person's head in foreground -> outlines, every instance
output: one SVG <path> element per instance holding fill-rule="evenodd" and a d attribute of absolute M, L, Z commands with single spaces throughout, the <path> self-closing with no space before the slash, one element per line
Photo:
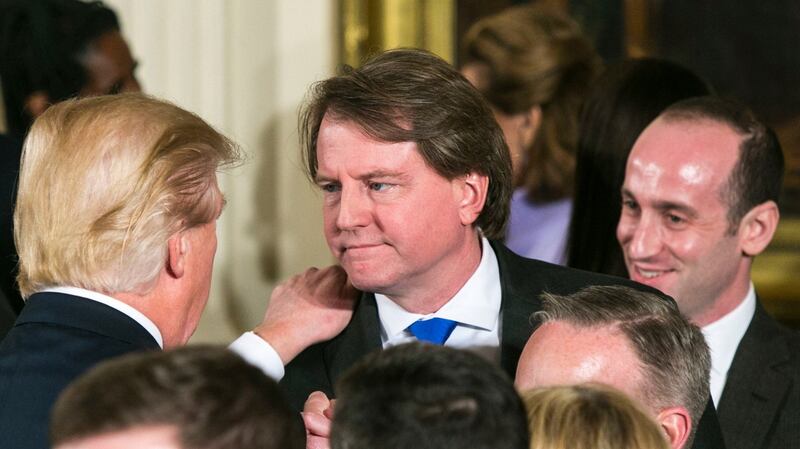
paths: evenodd
<path fill-rule="evenodd" d="M 698 97 L 673 104 L 642 132 L 634 145 L 628 160 L 622 192 L 622 211 L 617 232 L 631 279 L 658 289 L 674 298 L 685 315 L 700 326 L 713 323 L 736 308 L 747 295 L 751 285 L 750 270 L 754 257 L 761 253 L 771 241 L 779 221 L 778 201 L 784 173 L 784 158 L 776 135 L 746 107 L 735 102 L 712 97 Z"/>
<path fill-rule="evenodd" d="M 337 392 L 338 396 L 331 433 L 331 448 L 336 449 L 443 449 L 450 448 L 497 449 L 520 449 L 528 447 L 527 423 L 522 402 L 511 382 L 501 370 L 479 356 L 463 350 L 417 343 L 411 343 L 372 353 L 351 369 L 338 383 Z"/>
<path fill-rule="evenodd" d="M 531 438 L 530 449 L 669 449 L 669 445 L 659 427 L 648 413 L 632 400 L 617 390 L 598 384 L 585 384 L 581 385 L 542 388 L 525 391 L 521 394 L 527 410 Z"/>
<path fill-rule="evenodd" d="M 480 233 L 488 238 L 502 238 L 508 217 L 511 192 L 511 162 L 503 135 L 481 95 L 446 61 L 422 50 L 403 49 L 384 52 L 355 69 L 346 66 L 341 74 L 313 85 L 300 119 L 300 132 L 307 174 L 322 189 L 324 226 L 328 245 L 346 271 L 353 286 L 365 291 L 382 293 L 401 303 L 404 298 L 421 298 L 435 311 L 458 291 L 477 265 L 481 257 Z"/>
<path fill-rule="evenodd" d="M 74 96 L 86 96 L 138 92 L 141 88 L 135 76 L 136 63 L 125 40 L 120 32 L 120 26 L 116 14 L 100 1 L 62 0 L 0 0 L 0 77 L 3 83 L 3 94 L 9 133 L 16 136 L 24 136 L 33 121 L 52 104 Z"/>
<path fill-rule="evenodd" d="M 71 286 L 103 293 L 126 303 L 146 316 L 159 328 L 166 348 L 186 343 L 195 329 L 209 294 L 211 273 L 216 246 L 216 221 L 223 207 L 223 197 L 218 187 L 216 175 L 221 166 L 238 161 L 238 148 L 197 116 L 172 104 L 139 94 L 123 94 L 66 101 L 52 106 L 35 121 L 24 144 L 15 214 L 15 240 L 20 259 L 18 281 L 23 298 L 52 287 Z"/>
<path fill-rule="evenodd" d="M 682 316 L 674 303 L 654 294 L 620 286 L 592 286 L 568 296 L 544 294 L 542 298 L 542 310 L 533 316 L 540 323 L 526 345 L 520 358 L 515 383 L 520 390 L 550 386 L 571 385 L 592 382 L 610 385 L 639 402 L 660 425 L 674 449 L 690 447 L 696 427 L 708 401 L 710 361 L 709 351 L 700 329 Z"/>
<path fill-rule="evenodd" d="M 129 355 L 100 364 L 71 384 L 60 396 L 52 411 L 50 432 L 51 444 L 57 449 L 299 449 L 304 447 L 304 436 L 301 424 L 285 401 L 277 383 L 224 347 L 196 346 L 161 352 L 147 352 Z"/>

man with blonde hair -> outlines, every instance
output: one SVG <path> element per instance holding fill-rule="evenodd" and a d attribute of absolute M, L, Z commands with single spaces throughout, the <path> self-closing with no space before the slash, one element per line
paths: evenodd
<path fill-rule="evenodd" d="M 215 224 L 225 202 L 215 179 L 218 168 L 238 162 L 238 147 L 198 117 L 169 103 L 134 93 L 69 101 L 52 106 L 33 125 L 24 146 L 15 221 L 16 242 L 20 258 L 18 283 L 27 302 L 13 329 L 0 346 L 0 433 L 5 448 L 47 448 L 47 415 L 59 392 L 72 380 L 100 361 L 137 350 L 155 350 L 183 345 L 194 332 L 208 297 L 217 242 Z M 342 270 L 309 270 L 272 293 L 294 299 L 307 297 L 327 299 L 319 286 L 340 292 L 345 278 Z M 238 339 L 231 347 L 252 362 L 264 341 L 251 332 Z M 340 319 L 318 318 L 322 325 L 308 338 L 325 338 L 325 325 L 337 327 L 330 332 L 335 336 L 350 316 L 345 306 Z"/>

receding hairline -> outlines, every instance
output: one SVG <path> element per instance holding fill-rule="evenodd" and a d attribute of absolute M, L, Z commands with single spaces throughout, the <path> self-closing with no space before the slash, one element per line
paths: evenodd
<path fill-rule="evenodd" d="M 709 114 L 697 111 L 673 110 L 668 109 L 662 113 L 648 125 L 648 128 L 660 122 L 665 124 L 672 125 L 684 124 L 695 128 L 706 126 L 711 127 L 713 126 L 725 128 L 740 137 L 739 147 L 749 135 L 747 132 L 737 128 L 734 125 L 723 119 L 711 116 Z"/>
<path fill-rule="evenodd" d="M 736 146 L 732 150 L 735 156 L 729 168 L 718 186 L 716 194 L 728 210 L 735 205 L 728 203 L 724 197 L 726 190 L 730 187 L 731 179 L 737 167 L 741 160 L 743 147 L 747 141 L 753 134 L 739 129 L 732 124 L 722 119 L 710 116 L 703 112 L 698 111 L 672 110 L 674 111 L 667 110 L 657 117 L 640 135 L 640 137 L 649 129 L 655 126 L 666 126 L 677 127 L 679 126 L 696 130 L 700 128 L 715 128 L 721 130 L 725 130 L 736 136 L 738 140 Z M 632 159 L 630 155 L 626 164 L 626 168 Z M 631 155 L 633 155 L 633 150 L 632 148 Z M 635 142 L 633 148 L 636 148 Z"/>

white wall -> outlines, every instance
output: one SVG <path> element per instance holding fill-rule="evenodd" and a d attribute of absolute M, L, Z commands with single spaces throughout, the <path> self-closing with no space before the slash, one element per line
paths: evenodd
<path fill-rule="evenodd" d="M 218 226 L 219 243 L 209 304 L 193 342 L 225 342 L 259 322 L 274 283 L 311 265 L 325 265 L 332 262 L 322 237 L 319 198 L 301 172 L 296 129 L 296 112 L 308 87 L 314 81 L 330 76 L 334 68 L 334 1 L 324 0 L 106 0 L 107 4 L 117 11 L 126 37 L 140 63 L 138 77 L 148 93 L 167 99 L 198 114 L 241 145 L 248 159 L 244 165 L 222 176 L 220 182 L 228 202 Z"/>

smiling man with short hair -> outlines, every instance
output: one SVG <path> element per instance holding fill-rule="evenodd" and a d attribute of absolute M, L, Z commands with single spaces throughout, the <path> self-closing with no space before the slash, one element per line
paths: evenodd
<path fill-rule="evenodd" d="M 672 296 L 687 317 L 702 327 L 712 354 L 711 390 L 727 445 L 731 449 L 792 447 L 800 439 L 800 338 L 774 321 L 765 311 L 757 299 L 750 275 L 753 259 L 765 249 L 772 239 L 779 221 L 778 200 L 784 172 L 783 154 L 776 136 L 745 107 L 736 103 L 711 97 L 701 97 L 676 103 L 663 112 L 638 138 L 629 156 L 622 193 L 623 205 L 617 233 L 631 278 Z"/>

